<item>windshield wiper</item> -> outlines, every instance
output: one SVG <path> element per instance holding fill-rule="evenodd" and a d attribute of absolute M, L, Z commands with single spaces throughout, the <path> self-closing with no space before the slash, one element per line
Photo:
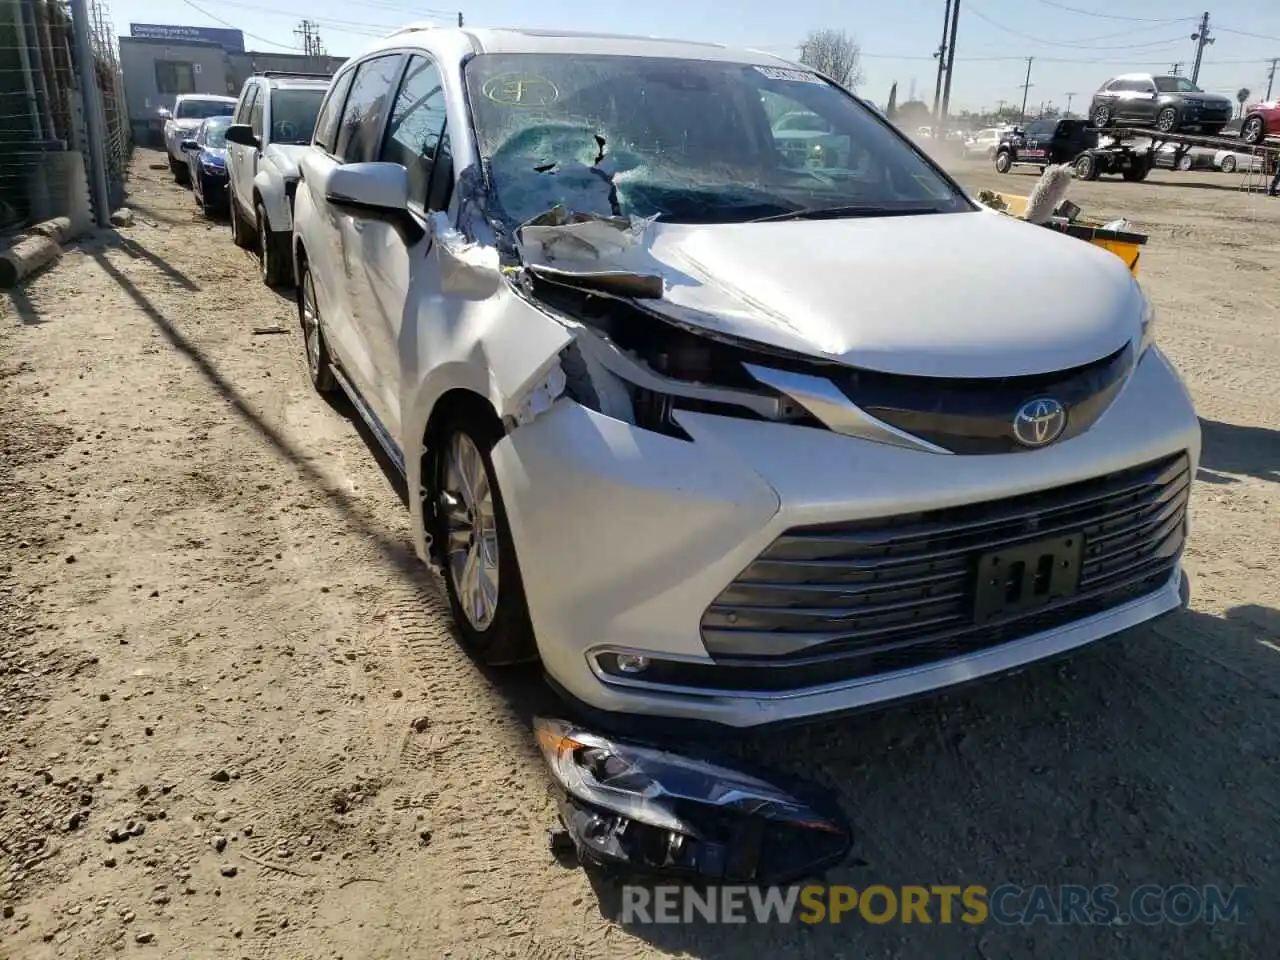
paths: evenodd
<path fill-rule="evenodd" d="M 801 208 L 781 213 L 753 219 L 752 223 L 793 220 L 811 220 L 868 217 L 907 216 L 945 212 L 940 208 L 934 205 L 902 206 L 849 205 L 836 206 Z"/>

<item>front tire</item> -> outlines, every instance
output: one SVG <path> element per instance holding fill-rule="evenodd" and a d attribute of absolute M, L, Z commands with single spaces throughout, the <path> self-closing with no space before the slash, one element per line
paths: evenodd
<path fill-rule="evenodd" d="M 1011 155 L 1006 151 L 1002 151 L 995 156 L 995 166 L 996 172 L 1003 174 L 1008 173 L 1012 165 Z"/>
<path fill-rule="evenodd" d="M 1190 155 L 1186 154 L 1179 159 L 1176 166 L 1177 170 L 1184 172 L 1190 171 L 1192 168 L 1193 162 Z"/>
<path fill-rule="evenodd" d="M 332 368 L 332 360 L 326 344 L 312 276 L 308 266 L 304 262 L 301 268 L 301 275 L 297 290 L 299 318 L 303 333 L 308 373 L 314 389 L 321 394 L 331 393 L 338 387 Z"/>
<path fill-rule="evenodd" d="M 1093 110 L 1091 114 L 1091 122 L 1095 128 L 1103 129 L 1109 127 L 1112 123 L 1114 118 L 1110 107 L 1106 104 L 1099 104 Z"/>
<path fill-rule="evenodd" d="M 1157 113 L 1155 123 L 1156 129 L 1163 133 L 1172 133 L 1176 131 L 1178 126 L 1178 114 L 1176 109 L 1172 107 L 1164 107 Z"/>
<path fill-rule="evenodd" d="M 1074 165 L 1075 174 L 1078 179 L 1091 181 L 1097 179 L 1099 174 L 1097 159 L 1091 153 L 1083 153 L 1075 160 Z"/>
<path fill-rule="evenodd" d="M 270 228 L 270 224 L 264 205 L 258 204 L 256 211 L 256 218 L 260 263 L 260 274 L 265 284 L 273 288 L 285 285 L 288 279 L 287 262 L 279 245 L 273 242 L 273 233 Z"/>
<path fill-rule="evenodd" d="M 467 406 L 453 415 L 435 435 L 433 494 L 435 498 L 433 541 L 438 544 L 448 596 L 454 619 L 466 650 L 484 664 L 494 666 L 527 662 L 537 657 L 537 649 L 504 504 L 497 485 L 490 450 L 503 435 L 501 424 L 491 413 Z"/>

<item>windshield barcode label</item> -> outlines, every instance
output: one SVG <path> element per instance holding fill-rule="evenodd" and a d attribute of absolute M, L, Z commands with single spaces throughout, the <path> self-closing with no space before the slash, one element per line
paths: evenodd
<path fill-rule="evenodd" d="M 756 66 L 755 70 L 767 79 L 796 82 L 810 83 L 824 85 L 825 81 L 818 75 L 809 71 L 793 69 L 760 66 Z"/>

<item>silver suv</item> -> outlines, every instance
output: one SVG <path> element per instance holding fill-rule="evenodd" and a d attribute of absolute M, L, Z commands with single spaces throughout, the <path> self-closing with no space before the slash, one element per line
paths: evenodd
<path fill-rule="evenodd" d="M 297 160 L 310 143 L 318 111 L 328 86 L 328 76 L 266 72 L 248 78 L 236 106 L 232 125 L 227 132 L 227 161 L 229 180 L 230 217 L 234 242 L 245 248 L 258 247 L 263 281 L 272 286 L 291 284 L 293 280 L 290 251 L 293 194 L 298 182 Z"/>

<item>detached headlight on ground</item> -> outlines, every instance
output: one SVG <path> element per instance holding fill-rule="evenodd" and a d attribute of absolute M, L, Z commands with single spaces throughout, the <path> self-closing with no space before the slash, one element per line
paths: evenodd
<path fill-rule="evenodd" d="M 677 754 L 657 747 L 600 736 L 561 720 L 536 718 L 534 728 L 540 748 L 564 794 L 559 811 L 582 862 L 638 873 L 661 873 L 734 882 L 783 883 L 820 873 L 846 856 L 852 840 L 849 827 L 833 798 L 812 784 L 793 783 L 783 786 L 780 778 L 765 778 L 709 759 Z"/>

